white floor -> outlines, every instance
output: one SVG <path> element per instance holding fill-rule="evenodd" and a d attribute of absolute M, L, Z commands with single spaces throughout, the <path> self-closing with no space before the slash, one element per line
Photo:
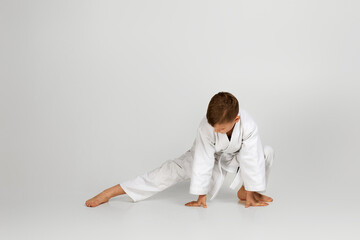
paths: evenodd
<path fill-rule="evenodd" d="M 185 203 L 194 199 L 189 198 L 188 190 L 189 182 L 182 182 L 160 193 L 140 202 L 133 203 L 128 196 L 124 195 L 113 198 L 108 202 L 95 208 L 86 207 L 83 202 L 98 192 L 57 192 L 55 188 L 50 194 L 19 198 L 20 194 L 6 197 L 2 210 L 1 235 L 7 237 L 2 240 L 37 239 L 140 239 L 359 239 L 359 209 L 358 198 L 346 202 L 329 191 L 327 195 L 315 194 L 311 198 L 311 191 L 297 191 L 281 188 L 275 184 L 268 188 L 268 195 L 274 198 L 274 202 L 265 207 L 255 207 L 245 208 L 243 204 L 239 204 L 236 197 L 236 192 L 228 188 L 229 174 L 217 197 L 212 201 L 208 201 L 208 208 L 186 207 Z"/>

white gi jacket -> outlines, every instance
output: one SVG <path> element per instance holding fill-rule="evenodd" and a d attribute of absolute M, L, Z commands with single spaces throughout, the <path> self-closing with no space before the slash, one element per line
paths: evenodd
<path fill-rule="evenodd" d="M 265 166 L 265 162 L 263 148 L 258 132 L 257 126 L 252 117 L 244 109 L 239 109 L 240 120 L 235 124 L 230 141 L 225 133 L 216 133 L 213 128 L 208 122 L 205 115 L 201 121 L 197 130 L 197 134 L 194 142 L 190 150 L 192 156 L 191 171 L 190 194 L 198 195 L 202 195 L 206 194 L 210 195 L 210 200 L 214 198 L 218 192 L 224 180 L 223 170 L 235 173 L 239 166 L 240 168 L 230 186 L 233 190 L 239 184 L 242 178 L 246 190 L 251 191 L 264 191 L 266 187 Z"/>

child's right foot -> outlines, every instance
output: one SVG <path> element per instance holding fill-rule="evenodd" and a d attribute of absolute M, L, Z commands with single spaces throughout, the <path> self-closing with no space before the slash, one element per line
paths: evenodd
<path fill-rule="evenodd" d="M 91 207 L 95 207 L 103 203 L 104 203 L 108 202 L 111 197 L 110 196 L 107 192 L 104 191 L 94 197 L 86 201 L 86 206 Z"/>

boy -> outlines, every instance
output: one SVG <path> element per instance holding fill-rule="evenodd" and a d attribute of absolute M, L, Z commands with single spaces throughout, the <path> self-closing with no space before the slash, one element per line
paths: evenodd
<path fill-rule="evenodd" d="M 145 199 L 179 182 L 190 179 L 190 194 L 198 195 L 198 200 L 186 203 L 185 206 L 207 207 L 206 199 L 209 195 L 211 201 L 218 192 L 223 182 L 227 172 L 237 173 L 230 187 L 234 189 L 240 182 L 242 177 L 243 184 L 237 193 L 239 199 L 246 202 L 245 207 L 254 206 L 267 206 L 273 199 L 260 193 L 265 191 L 270 169 L 274 156 L 274 150 L 269 146 L 262 146 L 256 123 L 246 111 L 240 108 L 237 100 L 230 92 L 219 92 L 211 98 L 208 107 L 206 117 L 203 117 L 197 130 L 197 134 L 191 149 L 177 158 L 165 161 L 161 166 L 134 178 L 109 188 L 85 202 L 86 206 L 94 207 L 106 202 L 111 198 L 118 195 L 127 194 L 135 202 Z"/>

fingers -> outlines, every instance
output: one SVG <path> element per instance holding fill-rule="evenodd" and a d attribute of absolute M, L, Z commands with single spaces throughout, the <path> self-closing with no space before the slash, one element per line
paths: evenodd
<path fill-rule="evenodd" d="M 265 206 L 269 205 L 268 203 L 260 201 L 258 202 L 247 201 L 245 205 L 245 208 L 247 208 L 251 206 Z"/>
<path fill-rule="evenodd" d="M 203 206 L 203 208 L 207 208 L 207 204 L 202 202 L 192 201 L 190 202 L 185 204 L 185 206 L 189 206 L 198 207 Z"/>
<path fill-rule="evenodd" d="M 196 201 L 191 201 L 191 202 L 184 204 L 187 206 L 199 206 L 198 202 Z"/>
<path fill-rule="evenodd" d="M 184 205 L 189 206 L 194 206 L 198 207 L 202 205 L 196 201 L 191 201 L 193 202 L 190 202 Z"/>
<path fill-rule="evenodd" d="M 264 202 L 258 202 L 254 205 L 257 206 L 265 206 L 270 205 L 268 203 Z"/>

